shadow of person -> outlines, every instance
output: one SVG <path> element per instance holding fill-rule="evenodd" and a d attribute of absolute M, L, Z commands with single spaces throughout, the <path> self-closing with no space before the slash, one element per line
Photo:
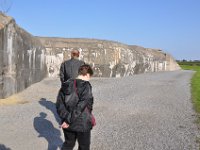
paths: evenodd
<path fill-rule="evenodd" d="M 55 103 L 54 103 L 51 101 L 46 100 L 46 98 L 41 98 L 39 102 L 40 105 L 44 106 L 44 107 L 52 112 L 56 121 L 58 122 L 59 125 L 61 121 L 57 113 L 57 112 L 56 108 Z"/>
<path fill-rule="evenodd" d="M 11 149 L 6 147 L 5 145 L 1 144 L 0 145 L 0 150 L 11 150 Z"/>
<path fill-rule="evenodd" d="M 62 142 L 60 130 L 56 129 L 50 121 L 46 119 L 47 114 L 43 112 L 42 113 L 41 111 L 40 116 L 34 118 L 34 123 L 33 123 L 35 130 L 39 133 L 38 137 L 41 137 L 46 139 L 48 143 L 48 149 L 46 150 L 57 150 L 58 148 L 60 149 L 62 145 L 63 141 Z"/>

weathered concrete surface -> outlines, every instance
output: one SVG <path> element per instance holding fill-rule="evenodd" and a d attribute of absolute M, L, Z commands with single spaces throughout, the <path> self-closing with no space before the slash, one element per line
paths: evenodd
<path fill-rule="evenodd" d="M 65 60 L 70 58 L 70 53 L 71 49 L 78 48 L 81 53 L 80 59 L 93 66 L 94 72 L 94 76 L 99 77 L 118 77 L 129 76 L 135 74 L 149 72 L 180 70 L 180 68 L 173 58 L 168 54 L 158 49 L 145 48 L 138 46 L 132 46 L 113 41 L 90 39 L 77 39 L 55 38 L 34 37 L 16 24 L 14 19 L 1 13 L 0 16 L 0 98 L 5 98 L 24 89 L 32 84 L 41 80 L 45 77 L 56 77 L 59 73 L 60 64 Z"/>
<path fill-rule="evenodd" d="M 78 39 L 56 38 L 38 37 L 46 48 L 47 52 L 46 54 L 47 60 L 47 65 L 49 69 L 49 76 L 56 76 L 59 72 L 59 66 L 62 61 L 70 58 L 70 51 L 75 48 L 79 49 L 81 53 L 80 59 L 84 60 L 87 63 L 91 64 L 95 71 L 95 76 L 104 77 L 120 77 L 127 76 L 135 74 L 147 72 L 168 71 L 176 70 L 180 69 L 180 68 L 174 59 L 168 54 L 158 49 L 145 48 L 138 46 L 132 46 L 113 41 L 102 40 L 92 39 Z"/>
<path fill-rule="evenodd" d="M 172 72 L 160 72 L 143 74 L 119 78 L 100 78 L 92 79 L 91 83 L 93 87 L 94 101 L 94 107 L 93 112 L 97 121 L 97 125 L 92 131 L 91 146 L 91 150 L 199 150 L 199 146 L 196 142 L 200 136 L 200 133 L 195 122 L 196 114 L 191 103 L 190 82 L 193 72 L 189 71 L 174 71 Z M 55 106 L 56 96 L 61 83 L 58 78 L 48 78 L 29 87 L 15 96 L 29 102 L 24 104 L 5 106 L 0 106 L 0 143 L 14 150 L 58 150 L 61 145 L 64 138 L 62 131 L 59 127 Z"/>
<path fill-rule="evenodd" d="M 4 98 L 9 96 L 22 90 L 34 83 L 42 80 L 46 76 L 47 72 L 45 61 L 45 50 L 40 41 L 18 26 L 13 18 L 6 16 L 0 12 L 0 98 Z"/>

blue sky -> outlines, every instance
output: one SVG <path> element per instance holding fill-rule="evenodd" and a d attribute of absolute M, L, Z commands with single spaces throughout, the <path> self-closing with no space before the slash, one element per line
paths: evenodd
<path fill-rule="evenodd" d="M 11 8 L 7 14 L 15 18 L 17 24 L 32 34 L 38 36 L 58 37 L 75 38 L 92 38 L 110 40 L 116 41 L 131 45 L 137 45 L 149 48 L 158 48 L 173 55 L 175 59 L 200 60 L 200 0 L 21 0 L 17 1 L 13 0 L 7 0 L 13 3 Z"/>

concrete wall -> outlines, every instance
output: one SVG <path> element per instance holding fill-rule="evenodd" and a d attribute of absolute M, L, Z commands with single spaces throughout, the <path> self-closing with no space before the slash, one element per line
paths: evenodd
<path fill-rule="evenodd" d="M 0 71 L 0 98 L 5 98 L 26 88 L 32 84 L 41 80 L 46 76 L 47 72 L 45 61 L 45 49 L 40 42 L 40 41 L 16 25 L 15 21 L 11 18 L 0 13 Z"/>
<path fill-rule="evenodd" d="M 94 76 L 99 77 L 120 77 L 132 75 L 140 73 L 162 71 L 170 71 L 180 69 L 180 68 L 174 59 L 168 54 L 158 49 L 151 49 L 138 46 L 132 46 L 113 41 L 90 39 L 77 39 L 55 38 L 35 37 L 30 34 L 18 26 L 13 18 L 3 15 L 5 14 L 0 13 L 0 98 L 5 98 L 26 88 L 32 84 L 41 80 L 46 76 L 51 77 L 58 76 L 60 65 L 63 61 L 70 58 L 70 51 L 75 48 L 80 50 L 80 59 L 93 66 L 94 72 Z"/>
<path fill-rule="evenodd" d="M 91 65 L 94 69 L 95 73 L 94 76 L 101 77 L 120 77 L 127 76 L 135 74 L 149 72 L 166 71 L 170 71 L 180 69 L 176 62 L 170 55 L 165 53 L 158 49 L 145 48 L 138 46 L 131 46 L 123 44 L 118 42 L 102 40 L 90 39 L 75 39 L 57 38 L 53 38 L 37 37 L 43 44 L 46 48 L 47 53 L 46 54 L 47 59 L 48 76 L 57 76 L 59 73 L 59 68 L 61 63 L 65 60 L 70 58 L 70 51 L 75 48 L 79 49 L 80 53 L 80 59 Z"/>
<path fill-rule="evenodd" d="M 3 36 L 4 38 L 3 33 L 4 33 L 2 29 L 0 27 L 0 99 L 2 97 L 3 93 Z"/>

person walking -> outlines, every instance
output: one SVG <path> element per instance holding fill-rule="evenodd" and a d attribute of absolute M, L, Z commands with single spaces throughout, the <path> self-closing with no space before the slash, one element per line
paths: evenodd
<path fill-rule="evenodd" d="M 76 140 L 78 143 L 78 150 L 90 150 L 91 135 L 91 131 L 93 127 L 95 124 L 95 120 L 92 114 L 93 106 L 93 100 L 92 87 L 89 81 L 92 75 L 93 75 L 93 71 L 90 65 L 84 64 L 79 68 L 78 73 L 78 77 L 75 79 L 70 79 L 65 82 L 62 86 L 58 94 L 56 105 L 57 111 L 62 121 L 61 126 L 63 130 L 65 139 L 61 150 L 73 150 Z M 76 100 L 76 96 L 72 96 L 74 91 L 78 97 L 78 100 Z"/>
<path fill-rule="evenodd" d="M 85 64 L 85 62 L 78 59 L 79 57 L 80 52 L 76 49 L 75 49 L 71 51 L 71 59 L 65 61 L 61 64 L 60 71 L 60 78 L 61 84 L 62 84 L 69 79 L 72 78 L 74 79 L 75 78 L 78 76 L 78 70 L 81 65 Z"/>

